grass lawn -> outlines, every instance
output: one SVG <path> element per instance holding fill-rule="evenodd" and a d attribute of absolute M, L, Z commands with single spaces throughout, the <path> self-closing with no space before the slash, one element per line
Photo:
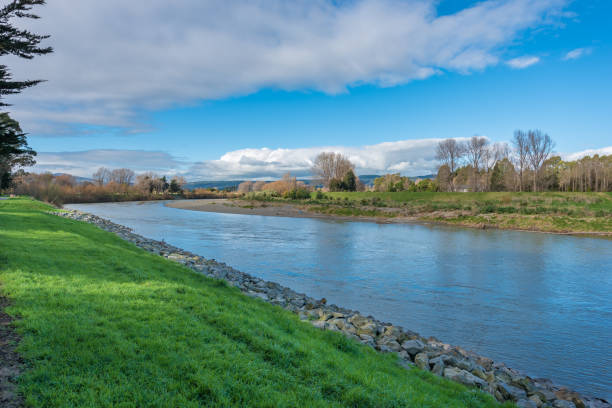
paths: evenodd
<path fill-rule="evenodd" d="M 220 281 L 209 279 L 175 263 L 151 254 L 91 225 L 46 214 L 51 208 L 39 202 L 21 198 L 0 201 L 0 292 L 13 303 L 6 311 L 17 319 L 13 322 L 21 339 L 17 349 L 26 363 L 18 386 L 28 406 L 188 407 L 203 406 L 303 407 L 335 406 L 371 407 L 498 407 L 491 397 L 416 369 L 408 371 L 400 367 L 394 355 L 382 355 L 337 333 L 320 331 L 303 322 L 290 312 L 244 295 Z"/>

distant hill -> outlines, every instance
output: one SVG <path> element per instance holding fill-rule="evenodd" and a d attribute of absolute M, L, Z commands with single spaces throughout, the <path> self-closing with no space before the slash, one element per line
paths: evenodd
<path fill-rule="evenodd" d="M 189 182 L 184 185 L 184 189 L 191 190 L 198 188 L 205 188 L 207 189 L 214 188 L 218 190 L 232 190 L 237 188 L 237 186 L 245 180 L 232 180 L 210 181 L 203 180 L 201 181 L 197 181 Z M 365 185 L 372 186 L 376 178 L 380 177 L 380 175 L 359 175 L 359 178 Z M 436 176 L 432 174 L 420 176 L 410 177 L 411 180 L 430 178 L 435 178 Z M 305 184 L 310 185 L 314 183 L 313 180 L 301 179 Z"/>
<path fill-rule="evenodd" d="M 72 175 L 73 174 L 63 173 L 54 173 L 53 176 L 58 177 L 56 176 L 67 175 L 73 177 L 77 182 L 78 183 L 89 182 L 93 182 L 94 180 L 90 178 Z"/>

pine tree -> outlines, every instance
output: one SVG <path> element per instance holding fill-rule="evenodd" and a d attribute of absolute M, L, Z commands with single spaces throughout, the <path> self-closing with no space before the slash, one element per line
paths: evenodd
<path fill-rule="evenodd" d="M 38 16 L 30 12 L 33 6 L 45 4 L 45 0 L 15 0 L 0 8 L 0 56 L 12 55 L 31 60 L 34 56 L 47 54 L 52 52 L 52 47 L 39 47 L 40 42 L 50 36 L 34 34 L 27 30 L 16 27 L 12 24 L 12 20 L 19 18 L 38 19 Z M 11 118 L 8 113 L 0 113 L 0 189 L 7 188 L 10 183 L 12 170 L 16 166 L 32 166 L 35 162 L 33 157 L 37 154 L 27 145 L 26 134 L 22 132 L 18 122 Z M 0 64 L 0 107 L 9 105 L 1 100 L 6 95 L 20 93 L 23 89 L 39 84 L 42 80 L 27 80 L 19 81 L 13 80 L 7 66 Z"/>
<path fill-rule="evenodd" d="M 23 167 L 35 164 L 34 157 L 37 154 L 27 145 L 26 136 L 22 131 L 18 122 L 14 120 L 6 113 L 0 113 L 0 189 L 8 188 L 11 180 L 10 174 L 12 169 L 17 166 Z"/>
<path fill-rule="evenodd" d="M 343 186 L 345 190 L 350 191 L 356 191 L 356 177 L 352 169 L 348 169 L 350 170 L 345 174 L 343 181 Z"/>
<path fill-rule="evenodd" d="M 45 4 L 45 0 L 15 0 L 0 9 L 0 56 L 11 54 L 26 59 L 32 59 L 34 56 L 47 54 L 53 51 L 51 47 L 39 47 L 40 42 L 50 36 L 46 35 L 40 35 L 32 33 L 30 31 L 18 28 L 13 25 L 11 20 L 18 18 L 23 18 L 38 19 L 38 16 L 30 12 L 33 6 Z M 24 89 L 35 85 L 41 82 L 41 80 L 30 80 L 18 81 L 12 80 L 12 77 L 6 65 L 0 65 L 0 98 L 6 95 L 19 93 Z M 8 105 L 0 100 L 0 106 L 8 106 Z"/>

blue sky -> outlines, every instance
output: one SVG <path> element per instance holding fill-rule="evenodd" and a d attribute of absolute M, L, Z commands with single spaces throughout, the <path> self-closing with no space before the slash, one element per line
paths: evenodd
<path fill-rule="evenodd" d="M 165 17 L 163 7 L 137 22 L 143 26 L 122 34 L 133 21 L 104 22 L 106 9 L 84 12 L 84 22 L 64 21 L 66 1 L 45 5 L 36 29 L 51 33 L 56 55 L 26 62 L 22 67 L 27 73 L 50 81 L 13 99 L 14 113 L 30 136 L 30 145 L 41 153 L 37 170 L 64 171 L 86 176 L 98 165 L 183 174 L 192 179 L 276 177 L 286 170 L 306 176 L 310 162 L 319 150 L 335 150 L 350 155 L 361 173 L 396 171 L 413 176 L 434 171 L 433 147 L 439 138 L 485 135 L 494 142 L 509 141 L 515 129 L 539 128 L 553 136 L 559 153 L 568 155 L 593 148 L 612 153 L 612 78 L 612 35 L 607 18 L 612 12 L 608 1 L 518 0 L 478 2 L 470 1 L 356 1 L 334 4 L 320 0 L 318 9 L 298 0 L 293 11 L 272 2 L 262 2 L 246 13 L 221 2 L 208 2 L 199 15 L 215 14 L 214 18 L 192 16 L 195 7 L 203 7 L 187 0 L 157 33 L 142 35 L 134 32 L 153 30 L 155 19 Z M 91 46 L 89 40 L 113 30 L 116 24 L 117 38 Z M 287 20 L 301 30 L 287 28 Z"/>

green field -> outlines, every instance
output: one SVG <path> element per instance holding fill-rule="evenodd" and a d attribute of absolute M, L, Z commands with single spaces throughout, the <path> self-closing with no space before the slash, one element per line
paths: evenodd
<path fill-rule="evenodd" d="M 51 208 L 39 202 L 22 199 L 0 201 L 0 291 L 12 304 L 6 312 L 15 317 L 15 328 L 21 338 L 17 348 L 25 363 L 18 384 L 27 406 L 104 407 L 189 407 L 193 406 L 288 407 L 306 406 L 399 407 L 497 407 L 493 398 L 416 369 L 406 370 L 400 367 L 394 355 L 382 355 L 337 333 L 320 331 L 303 322 L 290 312 L 244 295 L 220 281 L 209 279 L 175 263 L 151 254 L 91 225 L 46 214 Z"/>

